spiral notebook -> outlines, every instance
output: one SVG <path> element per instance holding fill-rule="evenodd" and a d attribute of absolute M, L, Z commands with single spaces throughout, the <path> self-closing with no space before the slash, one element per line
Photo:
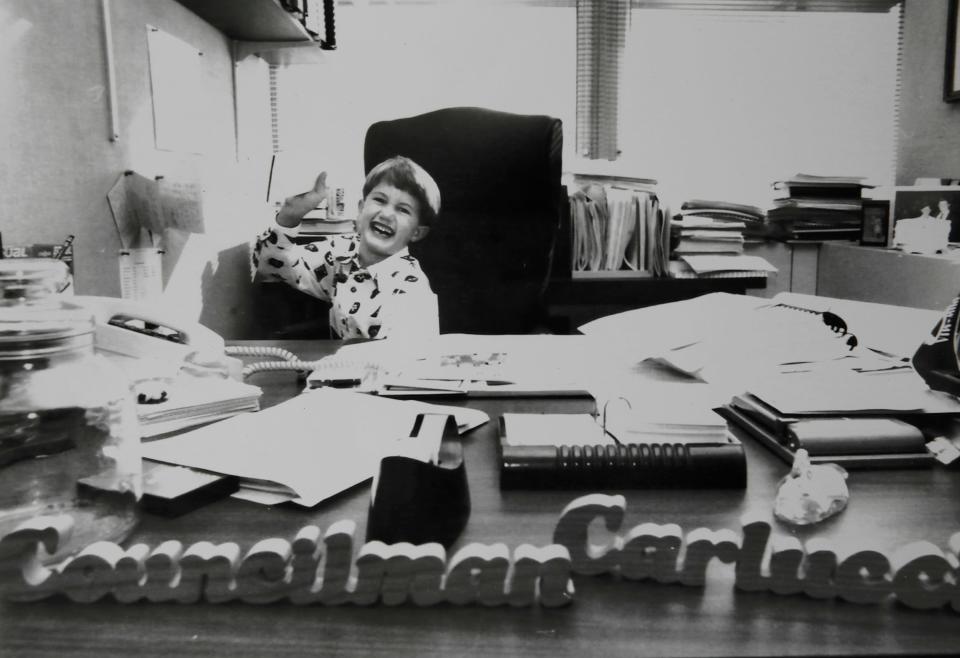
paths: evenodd
<path fill-rule="evenodd" d="M 668 427 L 658 433 L 632 434 L 627 442 L 617 437 L 590 414 L 540 414 L 506 413 L 500 417 L 500 485 L 502 489 L 587 488 L 601 486 L 605 488 L 649 488 L 664 487 L 715 488 L 743 488 L 746 484 L 746 463 L 742 443 L 725 431 L 719 434 L 713 429 L 693 430 L 689 428 L 674 432 Z"/>

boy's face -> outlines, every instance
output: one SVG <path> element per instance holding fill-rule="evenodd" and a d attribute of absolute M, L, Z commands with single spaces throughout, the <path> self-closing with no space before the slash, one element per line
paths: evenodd
<path fill-rule="evenodd" d="M 387 183 L 381 183 L 374 187 L 360 203 L 356 227 L 360 242 L 360 258 L 363 265 L 372 265 L 400 251 L 411 243 L 423 238 L 428 231 L 428 227 L 420 226 L 420 204 L 414 196 Z"/>

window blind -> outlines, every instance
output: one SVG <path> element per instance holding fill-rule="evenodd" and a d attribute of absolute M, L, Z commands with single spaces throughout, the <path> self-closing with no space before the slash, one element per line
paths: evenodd
<path fill-rule="evenodd" d="M 618 99 L 620 67 L 629 16 L 629 2 L 625 0 L 578 0 L 577 7 L 576 143 L 578 155 L 588 158 L 614 160 L 618 154 Z"/>
<path fill-rule="evenodd" d="M 687 12 L 634 8 L 621 68 L 619 149 L 622 153 L 613 171 L 657 179 L 669 199 L 714 198 L 763 206 L 769 202 L 771 182 L 800 173 L 861 176 L 878 185 L 892 184 L 895 172 L 898 36 L 901 15 L 898 7 L 886 13 L 750 12 Z"/>

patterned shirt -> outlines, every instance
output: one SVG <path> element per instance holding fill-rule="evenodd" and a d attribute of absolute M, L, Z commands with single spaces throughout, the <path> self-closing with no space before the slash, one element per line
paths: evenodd
<path fill-rule="evenodd" d="M 257 240 L 253 253 L 253 263 L 259 273 L 269 279 L 281 280 L 306 293 L 331 303 L 330 328 L 342 338 L 382 338 L 402 336 L 419 337 L 438 334 L 437 300 L 417 260 L 405 249 L 364 269 L 358 261 L 359 237 L 354 233 L 322 236 L 304 246 L 293 242 L 299 229 L 276 226 L 265 231 Z"/>

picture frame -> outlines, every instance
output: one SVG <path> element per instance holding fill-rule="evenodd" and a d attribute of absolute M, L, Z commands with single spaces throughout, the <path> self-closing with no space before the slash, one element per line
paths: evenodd
<path fill-rule="evenodd" d="M 960 43 L 958 37 L 960 18 L 960 0 L 949 0 L 944 76 L 943 101 L 952 102 L 960 101 Z"/>
<path fill-rule="evenodd" d="M 949 241 L 960 242 L 960 185 L 950 185 L 948 186 L 905 186 L 893 188 L 893 200 L 891 204 L 891 232 L 895 232 L 897 221 L 912 218 L 923 218 L 944 219 L 950 222 Z"/>
<path fill-rule="evenodd" d="M 861 226 L 859 244 L 865 246 L 879 246 L 884 247 L 889 246 L 892 232 L 891 211 L 891 204 L 889 200 L 882 200 L 864 199 L 862 205 Z"/>

